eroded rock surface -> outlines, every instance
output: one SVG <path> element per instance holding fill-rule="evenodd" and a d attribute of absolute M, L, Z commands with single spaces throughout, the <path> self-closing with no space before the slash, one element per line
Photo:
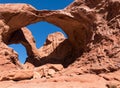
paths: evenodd
<path fill-rule="evenodd" d="M 69 58 L 72 54 L 72 52 L 73 48 L 68 39 L 66 39 L 64 35 L 60 32 L 56 32 L 56 33 L 49 34 L 44 45 L 42 45 L 44 46 L 40 48 L 38 52 L 39 52 L 40 58 L 41 63 L 38 63 L 38 67 L 40 65 L 48 64 L 46 63 L 58 64 L 62 64 L 64 67 L 68 65 L 73 62 L 71 59 L 66 59 Z M 36 64 L 37 66 L 37 63 Z"/>
<path fill-rule="evenodd" d="M 79 82 L 75 86 L 71 84 L 67 87 L 69 88 L 73 87 L 77 88 L 84 88 L 82 87 L 89 88 L 110 88 L 114 87 L 115 88 L 120 87 L 120 76 L 119 78 L 120 73 L 119 69 L 120 69 L 120 28 L 120 0 L 76 0 L 65 8 L 61 10 L 38 10 L 30 5 L 24 4 L 0 4 L 0 61 L 1 59 L 0 66 L 0 80 L 11 80 L 17 81 L 24 80 L 23 83 L 19 81 L 17 85 L 15 82 L 10 82 L 8 81 L 8 85 L 2 85 L 2 88 L 16 88 L 16 86 L 20 88 L 28 86 L 32 86 L 34 85 L 39 86 L 42 85 L 47 88 L 46 84 L 51 86 L 51 88 L 54 86 L 50 84 L 46 83 L 47 84 L 41 83 L 38 82 L 52 82 L 57 86 L 55 87 L 61 86 L 61 82 L 68 82 L 73 83 L 73 81 Z M 37 22 L 41 21 L 45 21 L 53 24 L 59 27 L 66 33 L 68 38 L 65 38 L 63 34 L 59 32 L 54 33 L 49 35 L 44 45 L 39 49 L 37 49 L 35 43 L 34 38 L 31 32 L 24 26 Z M 28 56 L 26 60 L 25 65 L 21 65 L 19 61 L 17 53 L 12 49 L 7 46 L 10 44 L 16 44 L 21 42 L 26 49 Z M 63 88 L 70 83 L 66 83 L 60 88 Z M 1 83 L 7 83 L 2 81 L 1 81 Z M 5 72 L 9 70 L 9 73 Z M 54 83 L 58 81 L 58 84 Z M 78 84 L 82 85 L 78 87 Z M 38 85 L 35 83 L 39 83 Z M 33 80 L 26 80 L 31 79 Z M 28 83 L 28 85 L 25 84 Z"/>

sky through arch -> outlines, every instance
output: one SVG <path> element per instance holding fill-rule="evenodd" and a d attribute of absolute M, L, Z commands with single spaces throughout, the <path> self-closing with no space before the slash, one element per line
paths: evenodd
<path fill-rule="evenodd" d="M 29 4 L 35 7 L 36 9 L 41 10 L 47 9 L 48 10 L 55 10 L 62 9 L 64 8 L 72 2 L 74 1 L 72 0 L 0 0 L 0 4 L 11 3 L 24 3 Z M 46 38 L 48 35 L 48 34 L 58 31 L 63 32 L 60 28 L 55 26 L 55 25 L 50 24 L 46 22 L 37 22 L 39 23 L 32 24 L 27 26 L 28 30 L 29 28 L 32 33 L 36 41 L 36 44 L 37 48 L 40 48 L 43 44 L 44 43 Z M 24 63 L 26 58 L 27 57 L 25 48 L 20 44 L 13 44 L 9 46 L 13 48 L 14 48 L 15 51 L 19 54 L 19 58 L 21 63 Z"/>

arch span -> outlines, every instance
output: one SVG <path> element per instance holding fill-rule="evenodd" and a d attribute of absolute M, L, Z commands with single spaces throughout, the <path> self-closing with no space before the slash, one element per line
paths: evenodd
<path fill-rule="evenodd" d="M 24 4 L 20 5 L 21 7 L 22 8 L 23 5 L 24 9 L 19 9 L 19 10 L 20 11 L 16 12 L 13 7 L 16 6 L 17 6 L 17 4 L 13 4 L 11 8 L 12 12 L 3 15 L 9 17 L 6 17 L 5 21 L 7 21 L 9 20 L 6 25 L 9 26 L 8 29 L 5 29 L 9 32 L 5 33 L 2 33 L 4 37 L 2 38 L 5 43 L 8 43 L 9 37 L 15 31 L 20 29 L 25 26 L 33 23 L 42 21 L 46 21 L 59 27 L 68 35 L 68 38 L 72 45 L 77 49 L 85 49 L 87 43 L 90 42 L 94 25 L 95 17 L 92 15 L 96 15 L 95 14 L 88 10 L 79 9 L 75 9 L 74 11 L 69 8 L 69 10 L 53 10 L 55 11 L 44 10 L 40 11 L 33 8 L 32 6 Z M 6 7 L 9 6 L 9 4 L 7 4 Z M 78 12 L 79 10 L 79 14 Z M 90 14 L 87 14 L 88 13 Z M 16 23 L 13 23 L 14 22 Z"/>
<path fill-rule="evenodd" d="M 87 45 L 91 40 L 93 32 L 94 26 L 95 19 L 94 15 L 95 15 L 93 12 L 88 9 L 80 8 L 82 9 L 72 8 L 73 7 L 66 8 L 62 10 L 37 10 L 31 6 L 30 5 L 22 4 L 6 4 L 5 6 L 6 8 L 2 15 L 2 16 L 7 19 L 1 19 L 1 25 L 3 25 L 3 30 L 1 33 L 1 41 L 2 41 L 6 44 L 17 43 L 19 42 L 23 44 L 26 48 L 29 58 L 33 59 L 32 63 L 34 64 L 39 61 L 39 56 L 37 48 L 36 48 L 34 40 L 32 34 L 24 27 L 30 24 L 42 21 L 45 21 L 55 25 L 61 28 L 68 36 L 68 40 L 70 45 L 72 45 L 71 47 L 78 53 L 80 54 L 81 53 L 85 50 L 87 49 Z M 20 7 L 18 8 L 16 13 L 16 9 L 13 7 Z M 3 10 L 5 9 L 1 7 L 2 5 L 0 6 L 1 10 Z M 78 12 L 79 10 L 79 14 Z"/>
<path fill-rule="evenodd" d="M 36 50 L 42 47 L 45 44 L 46 38 L 50 36 L 49 34 L 53 34 L 52 33 L 54 34 L 56 32 L 61 32 L 65 35 L 63 36 L 62 34 L 62 37 L 67 38 L 67 35 L 58 27 L 47 22 L 40 22 L 30 25 L 28 25 L 27 28 L 23 28 L 14 32 L 13 33 L 11 37 L 9 42 L 9 46 L 15 50 L 18 54 L 20 62 L 23 63 L 25 62 L 27 57 L 31 57 L 30 55 L 34 54 L 34 53 L 36 53 L 37 52 L 32 51 L 33 49 Z M 33 48 L 32 46 L 38 47 L 37 48 L 37 49 Z M 27 51 L 24 50 L 25 47 Z M 40 55 L 41 57 L 43 56 L 41 55 Z M 32 52 L 33 52 L 34 52 L 33 54 Z M 59 36 L 59 33 L 58 34 Z"/>

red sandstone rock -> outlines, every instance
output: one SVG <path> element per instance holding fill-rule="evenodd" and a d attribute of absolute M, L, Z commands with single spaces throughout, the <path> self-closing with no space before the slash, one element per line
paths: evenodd
<path fill-rule="evenodd" d="M 65 38 L 63 34 L 59 32 L 54 33 L 49 35 L 48 36 L 44 45 L 44 46 L 39 49 L 39 54 L 41 57 L 40 58 L 41 62 L 41 66 L 43 64 L 50 63 L 63 64 L 64 66 L 64 62 L 67 57 L 69 57 L 69 55 L 70 55 L 72 51 L 72 47 L 69 43 L 69 41 Z"/>
<path fill-rule="evenodd" d="M 5 86 L 6 82 L 0 82 L 2 88 L 24 88 L 22 87 L 29 88 L 39 87 L 49 88 L 47 87 L 53 88 L 53 86 L 57 88 L 65 88 L 65 87 L 69 88 L 73 87 L 78 88 L 109 88 L 114 87 L 119 88 L 120 84 L 119 74 L 120 64 L 120 33 L 119 29 L 120 29 L 120 0 L 76 0 L 68 6 L 62 10 L 50 10 L 52 11 L 44 10 L 40 11 L 29 5 L 25 4 L 1 4 L 0 7 L 0 66 L 0 76 L 1 80 L 25 80 L 27 81 L 18 82 L 17 84 L 14 82 L 9 82 Z M 34 39 L 31 32 L 24 26 L 41 21 L 46 21 L 55 25 L 61 28 L 68 36 L 67 40 L 60 32 L 54 33 L 49 35 L 44 46 L 39 49 L 36 48 Z M 28 57 L 25 65 L 21 66 L 18 59 L 18 56 L 15 51 L 6 45 L 20 43 L 24 45 L 26 49 Z M 27 80 L 31 78 L 33 80 Z M 39 83 L 41 82 L 47 82 L 45 83 Z M 65 67 L 63 70 L 63 66 Z M 77 81 L 75 82 L 72 81 Z"/>
<path fill-rule="evenodd" d="M 0 73 L 4 71 L 7 71 L 15 69 L 17 70 L 19 67 L 19 69 L 22 68 L 22 67 L 19 62 L 17 53 L 12 49 L 5 45 L 6 44 L 1 43 L 0 46 Z"/>
<path fill-rule="evenodd" d="M 63 66 L 60 64 L 48 64 L 38 67 L 37 66 L 34 70 L 34 74 L 33 78 L 35 79 L 42 78 L 49 78 L 54 77 L 57 73 L 63 69 Z"/>
<path fill-rule="evenodd" d="M 109 86 L 116 86 L 114 85 L 118 86 L 118 88 L 120 87 L 120 71 L 118 69 L 118 71 L 111 73 L 106 74 L 104 73 L 99 75 L 108 81 L 107 84 Z"/>
<path fill-rule="evenodd" d="M 107 88 L 106 83 L 106 79 L 105 81 L 102 77 L 96 76 L 98 75 L 86 74 L 88 75 L 84 75 L 72 77 L 63 76 L 51 79 L 46 79 L 49 81 L 42 80 L 44 81 L 40 81 L 40 79 L 35 80 L 37 79 L 27 81 L 23 81 L 15 83 L 13 82 L 2 82 L 2 83 L 0 82 L 1 87 L 4 88 L 5 88 L 6 85 L 2 85 L 7 83 L 8 84 L 7 87 L 10 88 L 17 88 L 15 87 L 20 88 L 24 88 L 22 87 L 29 88 L 37 88 L 35 87 L 40 88 L 38 87 L 45 88 L 54 88 L 52 87 L 56 88 L 60 87 L 58 88 L 67 88 L 65 87 L 70 88 L 94 88 L 92 87 L 97 88 Z"/>
<path fill-rule="evenodd" d="M 12 80 L 17 81 L 28 79 L 34 78 L 33 77 L 33 71 L 29 70 L 12 70 L 10 71 L 5 71 L 0 74 L 0 81 Z"/>
<path fill-rule="evenodd" d="M 39 49 L 39 52 L 42 59 L 42 57 L 46 57 L 49 56 L 52 52 L 56 51 L 55 50 L 60 44 L 61 43 L 65 40 L 65 38 L 63 34 L 59 32 L 54 33 L 49 35 L 48 36 L 44 45 L 44 46 Z M 59 50 L 57 51 L 56 52 L 54 55 L 52 55 L 51 59 L 53 56 L 53 58 L 57 57 L 55 58 L 59 58 L 65 55 L 62 55 L 62 50 L 61 53 L 60 52 L 60 50 Z M 59 54 L 61 55 L 57 56 L 57 54 Z M 58 53 L 58 51 L 59 51 L 59 52 Z"/>

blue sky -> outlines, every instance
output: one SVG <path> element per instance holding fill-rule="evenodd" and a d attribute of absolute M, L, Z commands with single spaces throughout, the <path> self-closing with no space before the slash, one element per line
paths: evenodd
<path fill-rule="evenodd" d="M 72 2 L 74 1 L 72 0 L 0 0 L 0 3 L 25 3 L 30 4 L 36 8 L 40 10 L 46 9 L 49 10 L 53 10 L 62 9 L 64 8 Z M 27 26 L 32 33 L 35 39 L 36 43 L 36 47 L 39 48 L 43 45 L 45 41 L 47 36 L 48 36 L 48 34 L 58 31 L 63 32 L 61 29 L 53 25 L 46 22 L 37 22 L 39 23 L 32 24 Z M 25 47 L 20 44 L 11 44 L 13 45 L 8 45 L 13 48 L 14 48 L 14 49 L 19 55 L 19 59 L 21 63 L 25 63 L 24 62 L 26 58 L 27 57 Z"/>

